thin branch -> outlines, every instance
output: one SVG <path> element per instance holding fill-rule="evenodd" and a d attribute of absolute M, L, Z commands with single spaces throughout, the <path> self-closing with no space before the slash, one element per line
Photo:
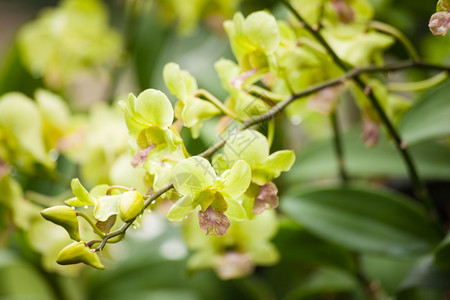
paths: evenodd
<path fill-rule="evenodd" d="M 408 150 L 407 144 L 402 139 L 400 135 L 393 125 L 382 106 L 370 87 L 363 80 L 357 73 L 355 76 L 352 76 L 354 81 L 363 91 L 367 91 L 367 97 L 373 107 L 377 112 L 381 120 L 384 124 L 395 143 L 397 149 L 401 155 L 408 170 L 409 177 L 414 188 L 416 197 L 421 200 L 434 219 L 436 215 L 435 209 L 430 198 L 427 190 L 424 184 L 418 175 L 417 169 Z M 342 60 L 338 56 L 328 43 L 319 32 L 313 29 L 287 0 L 280 0 L 294 15 L 307 31 L 311 33 L 322 45 L 326 50 L 336 64 L 344 71 L 349 71 L 350 67 Z M 425 68 L 428 65 L 415 61 L 408 63 L 413 65 L 420 66 Z M 442 67 L 442 70 L 449 71 L 449 67 Z"/>
<path fill-rule="evenodd" d="M 345 81 L 354 78 L 360 74 L 365 73 L 381 72 L 396 71 L 409 68 L 413 68 L 432 69 L 446 71 L 450 71 L 450 67 L 422 63 L 422 62 L 407 61 L 381 67 L 375 66 L 371 66 L 363 68 L 356 68 L 339 77 L 311 86 L 298 93 L 297 93 L 278 103 L 268 111 L 256 117 L 245 120 L 238 131 L 241 131 L 255 125 L 274 118 L 277 115 L 284 110 L 284 108 L 294 101 L 307 96 L 323 89 L 333 86 L 345 83 Z M 126 222 L 118 229 L 105 235 L 101 241 L 100 245 L 94 251 L 101 251 L 109 240 L 114 237 L 125 234 L 126 230 L 130 227 L 135 220 L 135 218 L 127 222 Z M 227 136 L 208 149 L 198 155 L 205 158 L 209 158 L 216 152 L 222 148 L 230 137 L 231 136 Z M 173 184 L 171 183 L 149 196 L 144 203 L 144 210 L 158 198 L 166 192 L 173 188 Z"/>
<path fill-rule="evenodd" d="M 337 118 L 337 110 L 334 110 L 330 115 L 330 120 L 333 131 L 334 149 L 335 147 L 336 158 L 338 165 L 339 178 L 344 184 L 348 182 L 349 179 L 346 171 L 342 143 L 341 139 L 341 135 Z"/>
<path fill-rule="evenodd" d="M 349 71 L 345 74 L 336 78 L 332 79 L 310 86 L 299 92 L 294 94 L 282 101 L 278 103 L 268 111 L 265 113 L 252 118 L 245 121 L 241 129 L 245 129 L 254 125 L 273 118 L 282 111 L 291 103 L 296 100 L 310 95 L 323 89 L 345 83 L 346 81 L 354 78 L 361 74 L 368 73 L 384 72 L 397 71 L 410 68 L 429 69 L 445 71 L 450 72 L 450 66 L 444 66 L 411 61 L 406 61 L 384 66 L 371 66 L 360 68 L 355 68 Z"/>
<path fill-rule="evenodd" d="M 208 158 L 212 156 L 212 155 L 223 147 L 229 138 L 229 136 L 227 136 L 220 141 L 218 142 L 214 145 L 197 156 L 205 157 L 203 158 Z"/>
<path fill-rule="evenodd" d="M 124 223 L 120 228 L 107 234 L 103 237 L 101 242 L 99 246 L 95 249 L 95 251 L 99 251 L 103 250 L 104 247 L 108 241 L 111 238 L 125 234 L 126 230 L 130 227 L 135 220 L 137 218 L 133 218 L 133 219 L 129 221 Z M 155 200 L 163 194 L 174 187 L 172 183 L 170 183 L 147 198 L 144 203 L 144 210 Z"/>
<path fill-rule="evenodd" d="M 297 11 L 289 2 L 288 0 L 280 0 L 291 12 L 306 30 L 314 36 L 318 41 L 326 50 L 332 58 L 335 63 L 340 67 L 345 70 L 348 70 L 349 68 L 346 63 L 345 63 L 339 58 L 335 52 L 328 43 L 317 30 L 316 30 L 304 20 L 304 19 Z"/>

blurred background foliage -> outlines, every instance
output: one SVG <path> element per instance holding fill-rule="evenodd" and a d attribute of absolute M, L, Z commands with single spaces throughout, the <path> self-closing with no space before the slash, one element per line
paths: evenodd
<path fill-rule="evenodd" d="M 0 97 L 0 124 L 10 116 L 25 124 L 13 144 L 6 144 L 7 136 L 0 136 L 2 157 L 9 160 L 0 162 L 0 299 L 258 299 L 364 299 L 368 297 L 361 282 L 369 282 L 378 299 L 450 299 L 449 238 L 436 248 L 439 238 L 413 202 L 402 198 L 412 194 L 402 162 L 391 144 L 382 137 L 378 146 L 368 149 L 361 142 L 354 105 L 350 99 L 343 99 L 340 108 L 346 131 L 343 138 L 349 173 L 356 178 L 366 179 L 373 185 L 388 185 L 400 193 L 373 191 L 366 187 L 347 190 L 304 190 L 305 185 L 332 182 L 337 172 L 328 122 L 324 117 L 313 114 L 302 127 L 295 127 L 280 118 L 273 150 L 288 148 L 297 149 L 297 159 L 293 169 L 278 180 L 281 196 L 281 219 L 274 243 L 280 253 L 280 262 L 275 266 L 257 268 L 254 274 L 242 279 L 221 281 L 212 270 L 192 272 L 185 267 L 189 252 L 183 242 L 181 230 L 154 212 L 144 218 L 140 230 L 132 230 L 124 242 L 110 247 L 102 255 L 108 271 L 99 271 L 81 266 L 61 267 L 54 262 L 56 254 L 66 244 L 59 237 L 65 234 L 41 218 L 38 211 L 70 197 L 70 179 L 78 176 L 90 186 L 103 183 L 130 185 L 139 174 L 128 166 L 127 133 L 115 102 L 130 92 L 138 93 L 149 87 L 166 91 L 161 74 L 165 63 L 174 61 L 195 76 L 200 86 L 222 99 L 226 96 L 213 66 L 220 57 L 234 58 L 221 24 L 239 10 L 246 15 L 256 10 L 268 8 L 277 16 L 285 16 L 285 9 L 273 1 L 244 0 L 140 1 L 71 2 L 66 11 L 73 25 L 62 27 L 51 8 L 62 3 L 49 0 L 0 1 Z M 450 125 L 449 80 L 418 95 L 405 94 L 417 103 L 400 121 L 399 128 L 408 143 L 437 206 L 440 217 L 448 228 L 450 211 L 450 150 L 448 140 Z M 427 26 L 429 18 L 435 11 L 436 1 L 406 0 L 372 0 L 375 10 L 375 19 L 391 24 L 406 33 L 425 61 L 450 64 L 450 36 L 442 37 L 431 36 Z M 193 140 L 186 135 L 185 143 L 190 153 L 198 153 L 208 147 L 216 132 L 205 125 L 200 140 Z M 406 59 L 405 51 L 397 42 L 388 53 L 388 58 Z M 424 79 L 423 72 L 411 71 L 406 74 L 413 80 Z M 327 224 L 327 214 L 336 214 L 343 221 Z M 41 142 L 42 154 L 26 150 Z M 338 197 L 342 191 L 342 207 L 328 199 Z M 362 210 L 358 200 L 367 199 L 368 210 Z M 33 138 L 42 133 L 45 139 L 34 143 Z M 18 108 L 4 104 L 8 101 L 14 101 Z M 87 15 L 76 14 L 77 9 L 85 10 Z"/>

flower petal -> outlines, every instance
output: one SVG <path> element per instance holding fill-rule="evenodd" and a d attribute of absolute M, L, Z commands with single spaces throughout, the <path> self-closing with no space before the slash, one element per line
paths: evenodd
<path fill-rule="evenodd" d="M 262 134 L 256 131 L 252 130 L 245 130 L 231 136 L 227 142 L 224 148 L 224 154 L 226 158 L 229 162 L 233 162 L 242 159 L 246 161 L 252 168 L 256 166 L 265 162 L 269 154 L 269 148 L 267 140 Z"/>
<path fill-rule="evenodd" d="M 135 111 L 135 106 L 136 98 L 131 92 L 126 100 L 119 101 L 119 105 L 124 114 L 125 121 L 128 129 L 132 135 L 137 136 L 144 127 L 145 129 L 145 124 L 140 120 L 136 119 L 137 115 Z"/>
<path fill-rule="evenodd" d="M 241 221 L 246 219 L 246 212 L 243 206 L 237 201 L 233 199 L 228 199 L 227 201 L 228 207 L 226 212 L 225 213 L 228 217 L 234 220 Z"/>
<path fill-rule="evenodd" d="M 259 214 L 263 212 L 264 210 L 268 209 L 272 209 L 278 207 L 278 190 L 275 184 L 271 182 L 269 182 L 261 187 L 260 186 L 258 195 L 255 199 L 253 209 L 253 214 Z"/>
<path fill-rule="evenodd" d="M 165 129 L 169 127 L 173 123 L 174 114 L 172 106 L 166 95 L 160 91 L 153 89 L 147 89 L 138 96 L 135 104 L 135 108 L 136 112 L 140 114 L 145 120 L 150 123 L 158 126 Z"/>
<path fill-rule="evenodd" d="M 67 204 L 73 206 L 95 205 L 95 203 L 94 199 L 84 187 L 83 187 L 78 178 L 74 178 L 71 182 L 71 187 L 72 191 L 76 198 L 77 199 L 70 199 L 66 201 Z"/>
<path fill-rule="evenodd" d="M 260 265 L 272 265 L 278 262 L 280 258 L 280 255 L 277 250 L 275 246 L 268 242 L 259 242 L 261 243 L 250 244 L 246 249 L 248 253 L 252 258 L 254 263 Z"/>
<path fill-rule="evenodd" d="M 173 183 L 175 188 L 180 194 L 185 195 L 195 195 L 209 187 L 213 184 L 216 178 L 216 174 L 215 171 L 211 165 L 205 158 L 194 156 L 189 158 L 178 163 L 173 170 L 172 177 L 173 175 Z"/>
<path fill-rule="evenodd" d="M 249 186 L 251 181 L 251 170 L 249 165 L 243 160 L 238 160 L 229 171 L 223 174 L 224 178 L 223 187 L 218 191 L 228 198 L 237 198 L 245 192 Z"/>
<path fill-rule="evenodd" d="M 183 109 L 181 117 L 187 128 L 189 128 L 199 123 L 220 113 L 220 110 L 213 104 L 201 99 L 192 97 L 187 97 L 186 104 Z"/>
<path fill-rule="evenodd" d="M 230 225 L 230 221 L 225 214 L 219 212 L 215 212 L 210 206 L 204 212 L 200 210 L 198 215 L 200 227 L 208 234 L 216 235 L 217 236 L 221 236 L 225 234 L 228 229 Z"/>
<path fill-rule="evenodd" d="M 118 206 L 120 198 L 123 197 L 120 195 L 110 195 L 106 196 L 98 197 L 97 199 L 97 203 L 94 209 L 93 213 L 95 218 L 100 221 L 105 221 L 112 215 L 117 215 L 119 212 L 119 206 Z"/>
<path fill-rule="evenodd" d="M 171 62 L 165 65 L 163 70 L 163 74 L 164 82 L 171 94 L 175 95 L 179 100 L 184 101 L 187 95 L 185 85 L 181 83 L 183 83 L 183 79 L 179 65 L 175 63 Z"/>
<path fill-rule="evenodd" d="M 195 204 L 191 195 L 186 195 L 178 200 L 171 208 L 167 214 L 167 218 L 171 221 L 179 221 L 181 220 L 188 214 L 193 210 L 194 210 L 197 205 Z"/>
<path fill-rule="evenodd" d="M 164 81 L 171 94 L 174 94 L 180 101 L 185 102 L 188 97 L 193 95 L 198 89 L 197 82 L 193 76 L 186 71 L 180 69 L 179 65 L 171 62 L 165 65 L 163 72 Z"/>
<path fill-rule="evenodd" d="M 264 11 L 259 11 L 251 14 L 245 19 L 243 26 L 243 31 L 246 37 L 253 43 L 258 46 L 262 49 L 268 54 L 275 52 L 280 42 L 280 35 L 277 22 L 274 16 Z"/>
<path fill-rule="evenodd" d="M 252 173 L 253 181 L 259 185 L 263 185 L 268 182 L 279 176 L 281 172 L 289 170 L 293 164 L 295 160 L 295 155 L 293 151 L 289 150 L 282 150 L 271 154 L 265 163 L 261 165 L 254 169 Z"/>

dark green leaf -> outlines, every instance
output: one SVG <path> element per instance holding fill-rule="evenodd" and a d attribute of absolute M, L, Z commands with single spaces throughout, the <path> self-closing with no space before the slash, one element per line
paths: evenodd
<path fill-rule="evenodd" d="M 37 88 L 42 87 L 42 83 L 40 79 L 35 78 L 27 71 L 22 63 L 19 51 L 19 48 L 16 41 L 13 41 L 10 47 L 7 51 L 6 56 L 2 58 L 0 68 L 0 95 L 9 92 L 14 91 L 18 91 L 22 92 L 28 96 L 33 97 L 34 92 Z"/>
<path fill-rule="evenodd" d="M 332 241 L 352 249 L 369 253 L 380 253 L 390 255 L 408 255 L 424 253 L 430 250 L 439 239 L 438 234 L 428 222 L 424 212 L 405 197 L 387 191 L 358 187 L 334 187 L 328 188 L 311 190 L 303 192 L 298 192 L 294 195 L 288 196 L 282 201 L 282 210 L 289 216 L 319 236 L 327 240 Z"/>
<path fill-rule="evenodd" d="M 5 299 L 34 299 L 38 300 L 49 299 L 55 299 L 55 298 L 50 287 L 43 276 L 30 264 L 20 258 L 8 250 L 2 250 L 0 253 L 0 298 Z"/>
<path fill-rule="evenodd" d="M 361 266 L 368 278 L 376 279 L 381 285 L 384 291 L 390 295 L 394 295 L 399 286 L 417 262 L 418 258 L 391 257 L 376 255 L 363 255 L 361 258 Z"/>
<path fill-rule="evenodd" d="M 435 88 L 431 89 L 423 94 L 415 105 L 408 111 L 405 114 L 401 120 L 399 126 L 399 130 L 407 144 L 413 144 L 441 137 L 450 135 L 450 103 L 449 99 L 450 89 L 450 80 L 447 81 Z"/>
<path fill-rule="evenodd" d="M 387 141 L 384 136 L 380 137 L 379 143 L 373 148 L 367 148 L 361 141 L 359 130 L 352 130 L 343 135 L 343 147 L 345 164 L 348 171 L 352 176 L 369 178 L 378 177 L 407 177 L 406 168 L 398 152 L 395 148 L 393 144 Z M 337 171 L 337 165 L 334 150 L 331 140 L 316 142 L 304 148 L 297 155 L 296 161 L 290 172 L 285 175 L 290 182 L 296 182 L 318 178 L 325 178 L 336 177 Z M 420 175 L 424 178 L 431 179 L 450 179 L 450 148 L 436 143 L 430 143 L 414 145 L 410 148 L 413 157 L 418 167 Z"/>
<path fill-rule="evenodd" d="M 443 269 L 450 269 L 450 232 L 449 232 L 444 240 L 440 243 L 435 252 L 435 257 L 434 255 L 435 263 L 438 267 L 439 267 Z"/>
<path fill-rule="evenodd" d="M 441 293 L 445 290 L 450 289 L 450 271 L 443 272 L 434 266 L 432 256 L 427 256 L 418 262 L 400 286 L 398 295 L 398 299 L 411 299 L 410 294 L 420 289 L 424 289 L 429 292 L 433 290 L 441 291 Z M 426 298 L 429 299 L 439 299 L 437 298 Z M 416 300 L 420 298 L 415 297 Z"/>
<path fill-rule="evenodd" d="M 354 279 L 348 274 L 338 270 L 333 269 L 323 268 L 324 269 L 319 269 L 315 272 L 304 282 L 298 287 L 289 293 L 285 298 L 286 300 L 301 299 L 308 299 L 313 295 L 321 295 L 331 293 L 336 293 L 349 292 L 354 290 L 357 288 L 357 284 Z"/>
<path fill-rule="evenodd" d="M 278 233 L 272 241 L 279 250 L 283 261 L 298 262 L 308 266 L 330 266 L 346 270 L 353 271 L 355 270 L 355 263 L 352 252 L 340 246 L 323 240 L 317 237 L 297 224 L 291 221 L 283 220 L 280 224 Z"/>

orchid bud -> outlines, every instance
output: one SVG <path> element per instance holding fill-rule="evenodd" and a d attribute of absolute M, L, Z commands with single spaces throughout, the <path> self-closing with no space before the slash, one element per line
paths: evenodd
<path fill-rule="evenodd" d="M 444 12 L 438 12 L 432 15 L 430 20 L 429 25 L 428 25 L 433 35 L 440 35 L 444 36 L 447 34 L 448 30 L 450 27 L 450 12 L 446 12 L 442 11 Z"/>
<path fill-rule="evenodd" d="M 123 193 L 119 201 L 119 210 L 121 219 L 125 222 L 132 220 L 140 214 L 144 208 L 144 203 L 143 196 L 139 192 L 135 191 L 128 191 Z"/>
<path fill-rule="evenodd" d="M 78 220 L 76 215 L 76 211 L 72 208 L 68 206 L 63 205 L 51 207 L 41 211 L 41 214 L 45 219 L 63 227 L 68 233 L 71 239 L 78 241 L 80 241 L 79 228 Z"/>
<path fill-rule="evenodd" d="M 90 249 L 83 241 L 75 242 L 67 246 L 61 250 L 57 257 L 57 263 L 63 265 L 75 264 L 80 263 L 84 263 L 98 269 L 105 269 L 97 254 Z"/>

